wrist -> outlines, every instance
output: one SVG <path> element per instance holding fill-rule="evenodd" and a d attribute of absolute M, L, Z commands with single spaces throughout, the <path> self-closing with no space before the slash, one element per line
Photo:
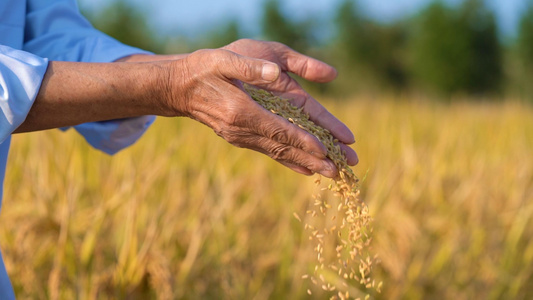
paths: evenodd
<path fill-rule="evenodd" d="M 188 115 L 185 103 L 185 93 L 183 93 L 184 88 L 183 79 L 184 78 L 183 74 L 185 69 L 184 60 L 171 60 L 167 61 L 163 61 L 156 63 L 158 69 L 155 71 L 158 75 L 154 86 L 153 95 L 157 95 L 158 102 L 156 114 L 161 116 L 170 117 L 184 116 Z"/>

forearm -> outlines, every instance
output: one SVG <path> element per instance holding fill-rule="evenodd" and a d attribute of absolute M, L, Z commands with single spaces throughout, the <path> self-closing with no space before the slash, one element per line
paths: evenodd
<path fill-rule="evenodd" d="M 25 121 L 17 128 L 16 133 L 77 125 L 82 123 L 157 114 L 161 114 L 163 109 L 160 95 L 164 90 L 163 86 L 168 77 L 167 61 L 146 63 L 90 63 L 50 62 L 39 91 L 34 103 Z"/>

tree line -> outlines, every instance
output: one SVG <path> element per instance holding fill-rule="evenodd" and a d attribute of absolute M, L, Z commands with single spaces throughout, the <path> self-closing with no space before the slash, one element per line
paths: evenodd
<path fill-rule="evenodd" d="M 497 99 L 505 95 L 533 100 L 533 1 L 529 1 L 526 11 L 522 13 L 516 38 L 502 42 L 494 15 L 483 0 L 464 0 L 460 5 L 450 6 L 440 1 L 433 1 L 415 15 L 389 23 L 381 23 L 365 15 L 356 0 L 344 0 L 339 6 L 332 20 L 335 29 L 325 38 L 316 37 L 322 24 L 312 20 L 295 21 L 283 10 L 279 0 L 267 0 L 264 4 L 261 21 L 261 39 L 279 41 L 298 51 L 323 59 L 337 67 L 341 76 L 335 81 L 326 85 L 314 85 L 306 83 L 306 87 L 316 92 L 338 96 L 359 93 L 424 93 L 447 99 L 460 95 Z M 176 51 L 190 51 L 205 47 L 219 47 L 239 38 L 250 37 L 234 19 L 203 36 L 193 39 L 182 37 L 164 37 L 156 35 L 149 27 L 145 16 L 136 8 L 123 0 L 119 0 L 97 13 L 87 14 L 96 27 L 126 43 L 160 53 Z"/>

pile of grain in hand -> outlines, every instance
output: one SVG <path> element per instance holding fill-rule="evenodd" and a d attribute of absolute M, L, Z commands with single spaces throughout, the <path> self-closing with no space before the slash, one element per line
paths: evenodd
<path fill-rule="evenodd" d="M 313 273 L 304 275 L 303 278 L 308 279 L 314 284 L 331 294 L 331 299 L 347 299 L 366 294 L 365 300 L 370 298 L 370 292 L 374 291 L 380 292 L 382 283 L 376 283 L 372 277 L 372 270 L 378 261 L 377 256 L 371 254 L 372 228 L 372 218 L 365 203 L 359 200 L 358 179 L 348 165 L 344 154 L 338 145 L 336 140 L 329 131 L 311 121 L 308 116 L 303 110 L 292 105 L 289 100 L 278 97 L 267 91 L 245 85 L 245 89 L 256 102 L 273 113 L 282 117 L 317 137 L 327 148 L 327 157 L 334 162 L 340 173 L 325 190 L 333 194 L 333 200 L 329 201 L 320 194 L 313 195 L 314 205 L 307 213 L 310 221 L 305 223 L 305 229 L 310 232 L 309 239 L 315 243 L 314 249 L 317 259 Z M 295 217 L 301 222 L 300 217 L 295 212 Z M 312 291 L 308 288 L 307 292 L 311 295 Z M 316 182 L 320 185 L 320 176 Z"/>

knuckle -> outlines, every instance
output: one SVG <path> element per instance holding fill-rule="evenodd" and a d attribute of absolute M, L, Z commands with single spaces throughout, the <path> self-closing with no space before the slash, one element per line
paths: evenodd
<path fill-rule="evenodd" d="M 250 127 L 250 120 L 247 116 L 246 111 L 242 105 L 230 105 L 225 108 L 225 112 L 220 116 L 222 121 L 229 126 L 233 126 L 239 128 L 245 128 Z"/>
<path fill-rule="evenodd" d="M 226 128 L 222 128 L 214 131 L 219 136 L 221 137 L 229 143 L 233 145 L 239 144 L 238 143 L 239 140 L 236 134 L 230 130 L 224 129 Z"/>
<path fill-rule="evenodd" d="M 228 61 L 233 59 L 236 57 L 235 53 L 229 50 L 223 49 L 213 49 L 214 55 L 219 59 L 223 61 Z"/>
<path fill-rule="evenodd" d="M 209 49 L 200 49 L 190 54 L 187 58 L 191 59 L 192 58 L 199 60 L 204 60 L 208 57 L 211 57 L 214 53 L 215 50 Z"/>
<path fill-rule="evenodd" d="M 259 79 L 261 74 L 259 70 L 258 65 L 248 59 L 243 57 L 239 55 L 234 55 L 232 60 L 233 68 L 239 73 L 239 77 L 247 81 L 253 82 L 255 80 Z"/>
<path fill-rule="evenodd" d="M 214 131 L 216 134 L 232 145 L 241 148 L 245 148 L 247 144 L 247 138 L 248 140 L 247 134 L 237 129 L 233 128 L 233 126 L 223 126 L 219 129 Z"/>
<path fill-rule="evenodd" d="M 228 50 L 222 49 L 201 49 L 192 53 L 189 57 L 197 60 L 201 64 L 209 69 L 213 69 L 221 71 L 220 68 L 225 68 L 228 63 L 231 62 L 232 52 Z"/>
<path fill-rule="evenodd" d="M 290 147 L 285 145 L 277 145 L 273 147 L 270 152 L 271 153 L 271 157 L 276 160 L 287 160 L 289 159 Z"/>
<path fill-rule="evenodd" d="M 304 60 L 301 62 L 300 73 L 301 75 L 306 76 L 306 74 L 308 74 L 309 67 L 310 61 L 308 60 Z"/>
<path fill-rule="evenodd" d="M 298 143 L 298 147 L 304 150 L 309 151 L 316 151 L 321 152 L 325 155 L 325 152 L 322 152 L 323 150 L 321 149 L 327 149 L 324 144 L 318 140 L 318 138 L 311 134 L 306 134 L 302 140 Z"/>
<path fill-rule="evenodd" d="M 245 58 L 238 54 L 228 50 L 218 49 L 214 51 L 219 51 L 217 55 L 217 64 L 220 72 L 224 74 L 232 74 L 231 77 L 235 76 L 238 78 L 242 78 L 246 80 L 254 80 L 256 76 L 256 70 L 254 65 Z"/>
<path fill-rule="evenodd" d="M 317 172 L 321 171 L 323 167 L 322 168 L 322 163 L 316 159 L 312 159 L 312 157 L 310 160 L 302 162 L 302 165 L 312 171 Z"/>
<path fill-rule="evenodd" d="M 256 79 L 254 78 L 255 73 L 252 69 L 252 67 L 248 65 L 249 64 L 241 60 L 237 60 L 237 61 L 235 64 L 236 68 L 240 71 L 242 76 L 247 79 L 250 80 Z"/>
<path fill-rule="evenodd" d="M 281 143 L 285 144 L 288 143 L 289 139 L 289 137 L 287 132 L 285 129 L 277 127 L 275 127 L 270 130 L 269 138 L 278 142 Z"/>
<path fill-rule="evenodd" d="M 191 54 L 186 58 L 189 63 L 193 66 L 196 72 L 205 73 L 211 73 L 217 71 L 219 58 L 217 58 L 216 52 L 214 52 L 218 50 L 208 49 L 201 49 L 196 51 Z M 197 75 L 196 73 L 191 75 Z"/>
<path fill-rule="evenodd" d="M 274 42 L 269 42 L 272 49 L 276 49 L 274 50 L 281 55 L 286 59 L 288 58 L 288 56 L 292 54 L 293 50 L 288 46 L 282 43 L 272 41 Z"/>

